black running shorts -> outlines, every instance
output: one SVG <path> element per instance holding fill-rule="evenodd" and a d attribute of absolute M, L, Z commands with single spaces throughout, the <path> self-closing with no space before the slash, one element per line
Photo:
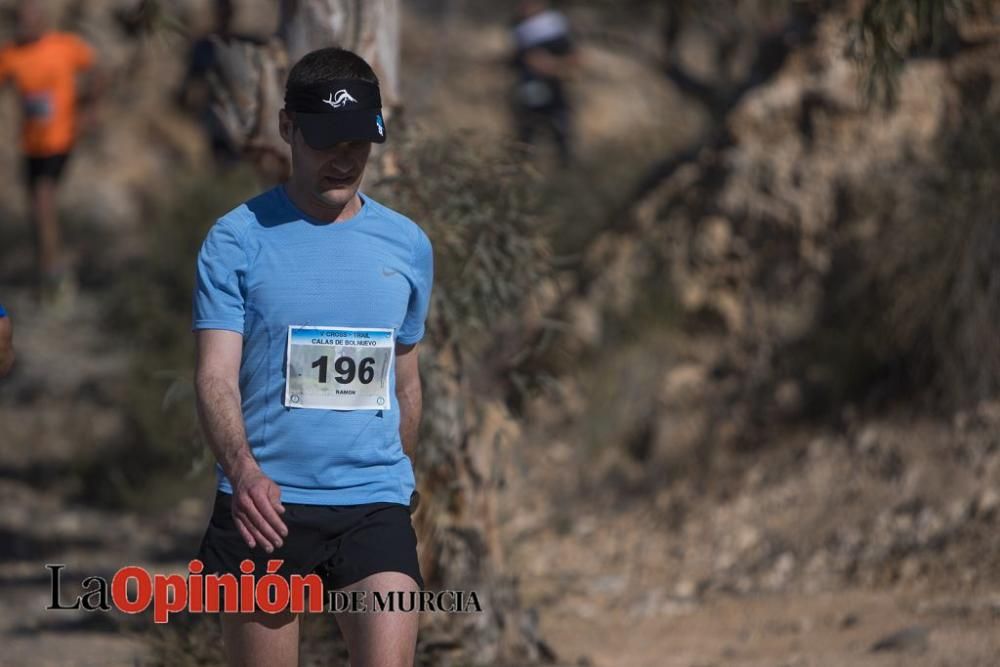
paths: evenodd
<path fill-rule="evenodd" d="M 213 512 L 197 556 L 204 565 L 204 574 L 233 574 L 238 580 L 241 573 L 239 565 L 246 558 L 255 563 L 254 576 L 258 578 L 266 574 L 266 561 L 280 559 L 284 561 L 278 573 L 286 577 L 292 574 L 306 575 L 314 572 L 320 575 L 326 590 L 339 589 L 374 573 L 386 571 L 402 572 L 412 577 L 423 591 L 424 582 L 419 570 L 416 535 L 412 526 L 409 507 L 401 504 L 386 502 L 338 506 L 284 503 L 285 513 L 279 514 L 289 530 L 281 546 L 269 554 L 258 545 L 251 549 L 240 534 L 231 513 L 232 494 L 217 491 Z"/>
<path fill-rule="evenodd" d="M 24 162 L 24 177 L 28 185 L 33 187 L 41 178 L 48 178 L 55 182 L 59 181 L 64 170 L 69 157 L 68 153 L 45 156 L 26 156 Z"/>

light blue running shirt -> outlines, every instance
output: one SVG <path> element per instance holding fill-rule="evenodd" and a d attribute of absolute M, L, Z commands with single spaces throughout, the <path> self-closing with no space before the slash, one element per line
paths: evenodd
<path fill-rule="evenodd" d="M 346 221 L 331 223 L 310 218 L 292 203 L 281 185 L 251 199 L 221 217 L 210 230 L 198 255 L 192 329 L 224 329 L 243 334 L 243 350 L 239 381 L 245 425 L 250 448 L 262 471 L 279 485 L 283 502 L 331 505 L 351 505 L 374 502 L 392 502 L 408 505 L 415 485 L 411 461 L 403 451 L 399 432 L 400 415 L 395 395 L 395 368 L 389 372 L 389 409 L 309 409 L 286 406 L 286 357 L 290 326 L 393 329 L 396 341 L 409 345 L 422 339 L 433 280 L 432 243 L 417 223 L 363 195 L 361 211 Z M 218 489 L 232 494 L 232 486 L 217 462 Z"/>

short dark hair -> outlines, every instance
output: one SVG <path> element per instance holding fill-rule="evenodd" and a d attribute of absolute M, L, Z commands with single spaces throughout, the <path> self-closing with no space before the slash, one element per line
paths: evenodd
<path fill-rule="evenodd" d="M 337 47 L 327 47 L 310 52 L 303 56 L 290 70 L 286 82 L 286 91 L 294 91 L 300 88 L 335 79 L 358 79 L 379 85 L 379 81 L 373 69 L 362 57 L 351 51 Z"/>

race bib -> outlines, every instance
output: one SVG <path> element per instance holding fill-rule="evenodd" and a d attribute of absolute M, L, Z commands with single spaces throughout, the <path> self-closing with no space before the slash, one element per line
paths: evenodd
<path fill-rule="evenodd" d="M 293 326 L 289 327 L 287 353 L 285 407 L 345 410 L 368 409 L 391 410 L 389 379 L 394 357 L 394 330 L 381 328 Z"/>
<path fill-rule="evenodd" d="M 38 121 L 46 121 L 51 118 L 53 108 L 51 94 L 46 91 L 25 94 L 22 100 L 23 110 L 27 119 Z"/>

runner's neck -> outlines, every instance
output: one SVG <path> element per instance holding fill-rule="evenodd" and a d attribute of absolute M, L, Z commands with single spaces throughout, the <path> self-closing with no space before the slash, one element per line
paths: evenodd
<path fill-rule="evenodd" d="M 317 221 L 332 223 L 346 222 L 354 218 L 361 212 L 363 203 L 357 191 L 349 202 L 340 208 L 325 206 L 317 202 L 299 191 L 292 180 L 290 180 L 280 186 L 291 203 L 303 213 Z"/>

